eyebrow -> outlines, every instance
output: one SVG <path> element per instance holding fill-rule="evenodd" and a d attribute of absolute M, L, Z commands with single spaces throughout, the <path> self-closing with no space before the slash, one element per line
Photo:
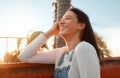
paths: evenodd
<path fill-rule="evenodd" d="M 68 15 L 67 15 L 63 18 L 72 18 L 74 16 Z"/>
<path fill-rule="evenodd" d="M 66 15 L 68 16 L 64 16 L 67 17 L 73 17 L 70 15 Z"/>

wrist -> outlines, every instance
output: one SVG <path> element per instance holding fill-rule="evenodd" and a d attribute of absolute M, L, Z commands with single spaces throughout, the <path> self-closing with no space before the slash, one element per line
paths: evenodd
<path fill-rule="evenodd" d="M 54 35 L 53 31 L 52 30 L 48 30 L 45 34 L 46 38 L 48 39 Z"/>

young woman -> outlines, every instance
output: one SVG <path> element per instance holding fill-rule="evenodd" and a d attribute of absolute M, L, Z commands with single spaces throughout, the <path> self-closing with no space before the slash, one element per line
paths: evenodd
<path fill-rule="evenodd" d="M 62 19 L 58 22 L 55 23 L 52 28 L 47 31 L 46 33 L 42 33 L 33 41 L 29 44 L 19 56 L 19 59 L 24 62 L 31 63 L 48 63 L 55 64 L 55 69 L 54 78 L 100 78 L 100 74 L 99 55 L 99 51 L 95 40 L 94 33 L 91 26 L 88 16 L 82 11 L 76 8 L 70 8 L 64 15 Z M 66 46 L 59 48 L 54 49 L 47 52 L 45 52 L 37 53 L 37 50 L 43 45 L 44 45 L 47 40 L 48 39 L 55 35 L 59 35 L 63 37 L 66 43 Z"/>

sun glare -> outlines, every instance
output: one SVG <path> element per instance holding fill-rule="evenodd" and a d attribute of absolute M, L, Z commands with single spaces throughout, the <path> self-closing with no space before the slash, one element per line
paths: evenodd
<path fill-rule="evenodd" d="M 114 27 L 116 26 L 105 29 L 102 30 L 104 35 L 104 37 L 108 47 L 112 52 L 112 56 L 120 56 L 120 49 L 118 45 L 120 44 L 120 35 L 119 37 L 120 32 L 118 31 L 120 31 L 120 27 Z"/>
<path fill-rule="evenodd" d="M 118 45 L 120 44 L 119 39 L 120 41 L 120 37 L 115 37 L 117 38 L 110 39 L 107 44 L 108 44 L 108 47 L 112 50 L 110 51 L 114 51 L 112 53 L 112 56 L 120 56 L 120 50 Z"/>
<path fill-rule="evenodd" d="M 27 27 L 26 28 L 27 24 L 27 23 L 31 23 L 28 21 L 30 21 L 27 16 L 26 11 L 25 13 L 23 9 L 23 11 L 18 9 L 19 10 L 12 10 L 8 12 L 5 16 L 7 16 L 2 20 L 4 20 L 4 24 L 6 27 L 4 32 L 2 33 L 7 33 L 4 35 L 11 36 L 25 36 L 27 33 L 27 29 L 26 31 Z"/>
<path fill-rule="evenodd" d="M 28 10 L 25 10 L 25 8 L 18 6 L 19 7 L 13 7 L 8 9 L 10 10 L 5 10 L 4 14 L 3 14 L 1 19 L 0 20 L 2 19 L 2 20 L 1 24 L 4 25 L 0 28 L 2 29 L 0 35 L 2 37 L 20 37 L 24 38 L 27 37 L 28 31 L 32 28 L 28 26 L 31 24 L 31 19 L 29 18 L 29 14 Z M 10 39 L 8 38 L 7 42 L 5 38 L 3 39 L 4 38 L 0 39 L 4 41 L 3 42 L 4 43 L 0 44 L 0 57 L 1 55 L 3 56 L 7 49 L 9 53 L 9 51 L 14 51 L 12 50 L 16 49 L 16 39 Z M 7 44 L 7 48 L 6 46 Z M 0 41 L 1 42 L 3 41 Z"/>

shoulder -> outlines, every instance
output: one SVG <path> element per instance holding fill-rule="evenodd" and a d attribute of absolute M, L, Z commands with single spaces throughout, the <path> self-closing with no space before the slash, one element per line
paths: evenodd
<path fill-rule="evenodd" d="M 85 41 L 83 41 L 79 43 L 76 47 L 74 51 L 74 53 L 73 60 L 74 60 L 73 64 L 77 64 L 75 65 L 77 66 L 79 71 L 80 71 L 81 77 L 85 77 L 83 76 L 86 75 L 86 78 L 98 78 L 100 74 L 100 67 L 99 62 L 96 51 L 94 47 L 95 46 L 93 46 L 89 43 Z"/>
<path fill-rule="evenodd" d="M 76 47 L 77 50 L 91 50 L 96 48 L 92 47 L 94 46 L 89 43 L 85 41 L 83 41 L 79 43 L 78 44 Z"/>
<path fill-rule="evenodd" d="M 89 43 L 85 41 L 83 41 L 79 43 L 78 44 L 75 49 L 75 54 L 82 56 L 80 55 L 87 55 L 85 56 L 89 55 L 87 56 L 94 55 L 96 56 L 96 51 L 94 47 L 94 46 Z"/>
<path fill-rule="evenodd" d="M 99 64 L 98 60 L 99 62 L 98 58 L 97 53 L 94 47 L 94 46 L 89 43 L 85 41 L 81 42 L 76 46 L 76 47 L 74 51 L 74 58 L 75 58 L 80 61 L 84 62 L 83 63 L 87 64 L 88 61 L 88 65 L 91 60 L 92 64 L 94 61 L 94 63 L 98 63 Z"/>

